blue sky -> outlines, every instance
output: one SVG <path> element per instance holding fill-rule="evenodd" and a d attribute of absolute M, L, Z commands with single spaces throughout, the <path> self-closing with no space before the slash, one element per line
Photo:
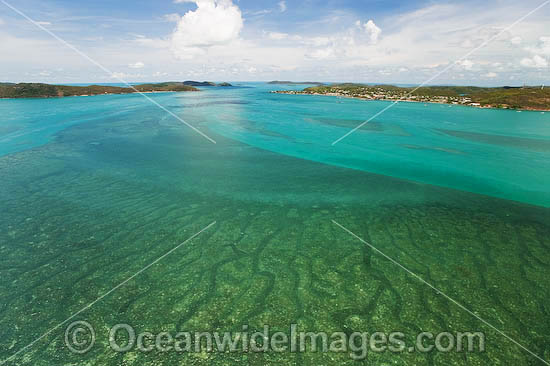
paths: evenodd
<path fill-rule="evenodd" d="M 76 1 L 62 0 L 5 0 L 109 69 L 111 74 L 102 71 L 0 2 L 0 81 L 78 82 L 116 82 L 116 77 L 131 81 L 152 81 L 194 79 L 207 80 L 269 80 L 276 79 L 410 83 L 419 83 L 445 70 L 432 84 L 506 85 L 550 83 L 550 3 L 512 28 L 506 29 L 514 22 L 540 5 L 542 1 L 524 1 L 490 0 L 483 2 L 417 1 L 281 0 L 167 0 Z M 469 52 L 490 40 L 489 44 L 469 55 Z"/>

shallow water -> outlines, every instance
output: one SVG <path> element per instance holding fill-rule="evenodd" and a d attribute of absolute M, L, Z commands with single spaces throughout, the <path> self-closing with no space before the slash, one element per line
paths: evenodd
<path fill-rule="evenodd" d="M 488 342 L 484 353 L 372 353 L 361 365 L 483 365 L 492 364 L 535 365 L 543 363 L 334 224 L 334 219 L 539 356 L 549 359 L 550 240 L 549 115 L 406 103 L 399 105 L 334 147 L 329 144 L 387 104 L 379 102 L 269 94 L 267 84 L 248 84 L 246 88 L 211 88 L 200 93 L 156 94 L 152 97 L 215 139 L 215 146 L 137 95 L 35 100 L 0 100 L 0 203 L 0 323 L 0 360 L 8 357 L 214 221 L 215 225 L 74 318 L 90 322 L 97 331 L 97 345 L 86 355 L 71 354 L 65 346 L 63 325 L 9 362 L 14 365 L 144 365 L 238 365 L 353 365 L 348 353 L 202 353 L 198 354 L 115 352 L 108 348 L 108 328 L 118 323 L 129 323 L 141 331 L 232 331 L 247 323 L 251 329 L 261 329 L 265 323 L 280 331 L 295 323 L 306 331 L 383 332 L 400 331 L 404 333 L 484 331 Z"/>

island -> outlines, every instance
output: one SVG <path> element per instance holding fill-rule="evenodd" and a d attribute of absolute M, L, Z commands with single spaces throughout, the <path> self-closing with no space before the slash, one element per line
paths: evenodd
<path fill-rule="evenodd" d="M 128 87 L 106 86 L 101 85 L 79 86 L 55 85 L 39 83 L 0 83 L 0 98 L 45 98 L 58 97 L 81 96 L 87 96 L 109 94 L 128 94 L 140 92 L 141 93 L 164 92 L 180 92 L 199 91 L 199 89 L 180 82 L 165 82 L 163 83 L 155 83 L 134 85 L 133 88 Z"/>
<path fill-rule="evenodd" d="M 218 84 L 211 82 L 206 81 L 202 82 L 194 81 L 184 81 L 183 84 L 186 85 L 196 87 L 214 87 L 218 86 L 223 87 L 228 87 L 232 86 L 232 85 L 226 82 L 225 82 Z"/>
<path fill-rule="evenodd" d="M 481 108 L 492 108 L 526 110 L 545 111 L 550 111 L 550 89 L 539 86 L 509 87 L 497 87 L 493 88 L 485 87 L 459 86 L 428 86 L 419 88 L 409 87 L 401 87 L 390 85 L 372 85 L 348 83 L 323 86 L 318 86 L 307 88 L 301 91 L 274 91 L 273 93 L 285 94 L 322 95 L 355 98 L 366 100 L 381 100 L 446 104 L 455 105 L 463 105 Z"/>
<path fill-rule="evenodd" d="M 325 83 L 317 82 L 301 82 L 283 81 L 271 81 L 267 83 L 269 84 L 276 85 L 325 85 Z"/>

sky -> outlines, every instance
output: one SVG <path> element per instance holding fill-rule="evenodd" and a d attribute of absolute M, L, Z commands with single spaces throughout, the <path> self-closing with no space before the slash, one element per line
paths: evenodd
<path fill-rule="evenodd" d="M 201 80 L 222 81 L 262 81 L 275 80 L 420 84 L 430 80 L 429 84 L 477 85 L 530 85 L 550 84 L 550 2 L 513 26 L 518 20 L 542 4 L 545 0 L 427 1 L 403 0 L 102 0 L 89 1 L 68 0 L 0 0 L 0 82 L 101 83 L 118 82 L 120 78 L 128 82 Z M 7 6 L 2 2 L 7 2 L 48 30 L 75 47 L 109 71 L 100 68 Z"/>

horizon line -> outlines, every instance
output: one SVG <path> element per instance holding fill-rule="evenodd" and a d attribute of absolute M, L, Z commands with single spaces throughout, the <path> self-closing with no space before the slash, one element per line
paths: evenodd
<path fill-rule="evenodd" d="M 291 84 L 295 83 L 310 84 L 322 83 L 323 84 L 360 84 L 371 85 L 412 86 L 421 85 L 418 83 L 396 82 L 380 82 L 358 81 L 338 81 L 286 80 L 226 80 L 217 80 L 187 79 L 182 81 L 176 80 L 150 81 L 128 81 L 129 84 L 137 85 L 142 84 L 167 83 L 171 82 L 178 83 L 182 83 L 187 81 L 198 82 L 212 82 L 219 83 L 223 82 L 236 83 L 261 83 L 280 82 L 283 84 Z M 43 84 L 63 86 L 64 85 L 73 85 L 80 84 L 84 86 L 107 84 L 124 84 L 119 82 L 93 82 L 88 81 L 56 82 L 34 81 L 0 81 L 0 84 Z M 442 83 L 436 84 L 428 84 L 423 87 L 443 86 L 469 87 L 483 87 L 488 88 L 511 87 L 544 87 L 547 83 L 533 84 L 490 84 L 495 86 L 491 86 L 479 84 L 464 84 Z"/>

